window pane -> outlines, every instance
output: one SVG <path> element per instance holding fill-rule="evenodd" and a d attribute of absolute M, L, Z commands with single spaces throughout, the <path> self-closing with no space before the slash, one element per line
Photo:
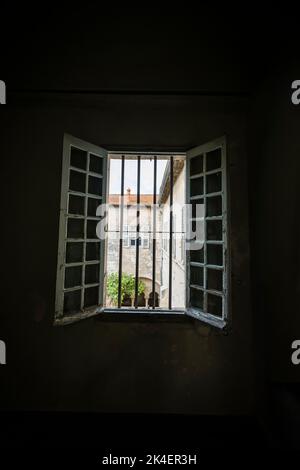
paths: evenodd
<path fill-rule="evenodd" d="M 203 155 L 201 155 L 191 158 L 190 163 L 190 175 L 192 176 L 196 174 L 199 174 L 203 172 Z"/>
<path fill-rule="evenodd" d="M 98 301 L 99 287 L 97 286 L 95 287 L 90 287 L 85 289 L 84 292 L 84 307 L 89 307 L 98 305 Z"/>
<path fill-rule="evenodd" d="M 209 244 L 207 246 L 207 264 L 218 265 L 222 266 L 223 264 L 223 245 L 219 245 Z"/>
<path fill-rule="evenodd" d="M 82 219 L 68 218 L 67 229 L 67 237 L 70 238 L 84 238 L 84 220 Z"/>
<path fill-rule="evenodd" d="M 68 212 L 69 214 L 84 215 L 84 205 L 85 201 L 84 197 L 75 195 L 69 194 L 69 203 Z"/>
<path fill-rule="evenodd" d="M 222 298 L 221 296 L 217 296 L 207 293 L 207 312 L 220 317 L 222 316 Z"/>
<path fill-rule="evenodd" d="M 64 310 L 63 308 L 64 313 L 75 313 L 80 311 L 81 307 L 81 290 L 77 290 L 75 291 L 69 292 L 65 292 L 64 295 Z"/>
<path fill-rule="evenodd" d="M 75 266 L 71 267 L 66 267 L 65 270 L 65 288 L 69 288 L 79 286 L 82 284 L 82 266 Z"/>
<path fill-rule="evenodd" d="M 203 241 L 204 239 L 204 220 L 191 220 L 190 223 L 190 228 L 192 229 L 192 233 L 189 233 L 188 231 L 189 238 L 194 240 L 195 238 L 195 236 L 198 241 Z"/>
<path fill-rule="evenodd" d="M 207 268 L 207 289 L 212 290 L 220 291 L 220 293 L 223 289 L 223 271 L 221 270 L 211 269 Z"/>
<path fill-rule="evenodd" d="M 206 154 L 206 171 L 211 171 L 216 169 L 221 168 L 221 148 L 218 148 Z"/>
<path fill-rule="evenodd" d="M 204 295 L 203 291 L 197 290 L 199 289 L 190 288 L 190 305 L 193 307 L 203 310 L 203 301 Z"/>
<path fill-rule="evenodd" d="M 222 187 L 222 185 L 221 172 L 217 172 L 219 173 L 216 173 L 209 175 L 206 176 L 206 193 L 212 193 L 221 191 Z"/>
<path fill-rule="evenodd" d="M 204 247 L 202 243 L 199 243 L 199 249 L 197 250 L 190 250 L 190 261 L 192 262 L 196 262 L 203 263 L 204 261 Z"/>
<path fill-rule="evenodd" d="M 89 167 L 89 171 L 97 173 L 101 175 L 102 175 L 103 171 L 103 158 L 90 154 L 90 160 Z"/>
<path fill-rule="evenodd" d="M 93 264 L 91 265 L 87 265 L 85 268 L 85 284 L 91 284 L 99 282 L 99 264 Z"/>
<path fill-rule="evenodd" d="M 71 153 L 70 162 L 71 166 L 73 166 L 80 169 L 86 170 L 87 164 L 87 152 L 84 151 L 80 149 L 74 148 L 76 147 L 71 147 Z"/>
<path fill-rule="evenodd" d="M 83 243 L 81 242 L 68 242 L 66 246 L 66 263 L 70 263 L 81 262 L 83 257 Z"/>
<path fill-rule="evenodd" d="M 88 193 L 98 195 L 102 195 L 102 178 L 98 178 L 94 176 L 89 176 L 88 185 Z"/>
<path fill-rule="evenodd" d="M 201 217 L 205 216 L 204 215 L 204 199 L 202 198 L 200 199 L 199 199 L 191 201 L 192 211 L 192 218 Z"/>
<path fill-rule="evenodd" d="M 190 269 L 190 284 L 197 285 L 201 287 L 203 287 L 203 268 L 201 267 L 191 266 Z"/>
<path fill-rule="evenodd" d="M 98 222 L 97 220 L 87 220 L 87 238 L 91 239 L 95 239 L 97 238 L 96 229 Z"/>
<path fill-rule="evenodd" d="M 204 194 L 203 193 L 203 177 L 198 177 L 200 178 L 191 179 L 190 182 L 190 196 L 195 196 Z"/>
<path fill-rule="evenodd" d="M 222 197 L 220 196 L 215 196 L 211 197 L 208 197 L 206 200 L 206 215 L 209 217 L 222 215 Z"/>
<path fill-rule="evenodd" d="M 221 241 L 222 239 L 222 220 L 207 220 L 206 224 L 207 240 L 212 240 Z"/>
<path fill-rule="evenodd" d="M 100 199 L 92 198 L 88 198 L 88 216 L 96 217 L 96 211 L 99 205 L 101 205 L 102 200 Z"/>
<path fill-rule="evenodd" d="M 70 190 L 76 191 L 80 192 L 85 193 L 86 183 L 86 175 L 83 173 L 78 172 L 73 170 L 70 170 L 70 179 L 69 186 Z"/>
<path fill-rule="evenodd" d="M 87 242 L 86 245 L 86 261 L 90 261 L 99 260 L 100 258 L 100 242 Z"/>

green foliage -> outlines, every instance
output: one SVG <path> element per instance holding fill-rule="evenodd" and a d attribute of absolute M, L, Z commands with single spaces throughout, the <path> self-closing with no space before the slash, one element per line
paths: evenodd
<path fill-rule="evenodd" d="M 133 299 L 135 291 L 135 278 L 132 274 L 122 273 L 121 292 L 121 304 L 125 297 L 129 297 Z M 118 273 L 112 273 L 108 275 L 107 286 L 107 291 L 108 295 L 115 305 L 118 301 L 118 280 L 119 278 Z M 145 285 L 143 281 L 139 280 L 138 289 L 138 294 L 141 295 L 145 290 Z"/>

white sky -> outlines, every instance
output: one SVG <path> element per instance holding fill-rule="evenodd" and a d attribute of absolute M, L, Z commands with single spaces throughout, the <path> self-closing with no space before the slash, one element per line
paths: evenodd
<path fill-rule="evenodd" d="M 141 173 L 140 194 L 153 194 L 154 160 L 147 160 L 141 159 Z M 132 194 L 136 194 L 137 190 L 137 160 L 125 160 L 124 187 L 125 195 L 127 189 L 130 188 Z M 120 194 L 121 186 L 121 160 L 117 159 L 110 159 L 110 171 L 109 194 Z M 163 176 L 168 160 L 161 160 L 157 159 L 157 192 L 158 194 Z"/>

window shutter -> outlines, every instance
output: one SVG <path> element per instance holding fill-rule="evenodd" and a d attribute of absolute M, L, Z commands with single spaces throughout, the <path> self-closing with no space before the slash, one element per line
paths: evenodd
<path fill-rule="evenodd" d="M 186 228 L 187 290 L 186 294 L 187 300 L 187 314 L 195 318 L 220 328 L 224 328 L 228 319 L 228 285 L 227 234 L 227 208 L 226 153 L 226 139 L 224 137 L 187 151 L 187 180 L 186 184 L 188 209 L 186 213 Z M 194 232 L 199 233 L 196 240 Z"/>
<path fill-rule="evenodd" d="M 66 134 L 64 135 L 63 155 L 61 197 L 57 275 L 55 319 L 55 324 L 67 324 L 94 315 L 103 302 L 104 240 L 100 240 L 96 234 L 96 227 L 101 219 L 97 214 L 97 207 L 106 202 L 106 180 L 107 152 L 103 149 Z"/>

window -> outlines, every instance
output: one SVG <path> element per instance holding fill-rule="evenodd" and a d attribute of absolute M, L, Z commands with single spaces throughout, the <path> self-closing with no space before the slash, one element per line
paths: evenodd
<path fill-rule="evenodd" d="M 137 238 L 136 237 L 136 227 L 132 226 L 130 226 L 128 231 L 128 226 L 124 226 L 124 230 L 123 231 L 124 235 L 123 242 L 123 247 L 128 248 L 136 247 Z M 149 226 L 141 226 L 140 235 L 138 241 L 139 239 L 139 246 L 145 249 L 149 248 L 150 247 L 149 238 L 149 230 L 150 230 Z"/>
<path fill-rule="evenodd" d="M 102 149 L 65 134 L 63 153 L 62 182 L 57 276 L 55 318 L 58 323 L 66 323 L 92 315 L 103 301 L 102 295 L 103 251 L 103 244 L 96 235 L 96 227 L 100 219 L 96 214 L 97 208 L 105 199 L 106 175 L 106 159 L 107 153 Z"/>
<path fill-rule="evenodd" d="M 228 280 L 226 200 L 226 140 L 222 138 L 188 151 L 184 154 L 135 154 L 125 155 L 115 151 L 112 162 L 106 150 L 66 135 L 64 141 L 59 242 L 56 297 L 56 323 L 67 323 L 104 311 L 115 312 L 125 304 L 121 301 L 124 272 L 128 274 L 127 283 L 134 282 L 133 298 L 128 297 L 127 308 L 132 311 L 154 310 L 164 314 L 170 312 L 185 314 L 220 328 L 225 327 L 228 317 Z M 117 304 L 110 308 L 103 293 L 106 289 L 105 279 L 108 275 L 107 268 L 114 274 L 118 287 Z M 107 199 L 118 215 L 117 222 L 111 231 L 107 212 L 98 209 Z M 149 281 L 141 269 L 141 260 L 144 255 L 147 270 L 151 269 L 150 284 L 144 291 L 140 286 Z M 108 181 L 112 173 L 120 187 L 116 194 L 108 193 Z M 101 224 L 109 234 L 123 234 L 115 239 L 98 238 L 98 228 Z M 179 209 L 175 214 L 176 184 L 184 195 Z M 140 190 L 151 173 L 151 194 Z M 174 296 L 179 292 L 185 296 L 184 305 L 175 305 Z M 183 283 L 173 286 L 178 280 L 173 260 L 184 276 Z M 126 188 L 126 170 L 130 177 L 130 187 Z M 145 299 L 145 291 L 152 292 L 152 299 Z M 124 220 L 124 202 L 127 198 L 126 220 Z M 153 292 L 160 302 L 153 302 Z M 132 270 L 128 269 L 127 261 L 132 263 Z M 128 218 L 128 214 L 135 218 L 137 222 Z M 134 161 L 136 171 L 131 170 Z M 105 257 L 111 260 L 105 265 Z M 128 159 L 129 167 L 124 166 Z M 144 201 L 145 209 L 141 209 Z"/>
<path fill-rule="evenodd" d="M 191 206 L 190 217 L 191 226 L 198 221 L 203 235 L 199 250 L 186 250 L 188 267 L 187 274 L 188 278 L 187 287 L 187 313 L 209 323 L 222 328 L 226 323 L 228 315 L 228 304 L 227 239 L 226 199 L 227 193 L 226 170 L 226 148 L 225 137 L 187 152 L 187 198 Z M 198 214 L 196 206 L 199 202 L 204 210 Z"/>

